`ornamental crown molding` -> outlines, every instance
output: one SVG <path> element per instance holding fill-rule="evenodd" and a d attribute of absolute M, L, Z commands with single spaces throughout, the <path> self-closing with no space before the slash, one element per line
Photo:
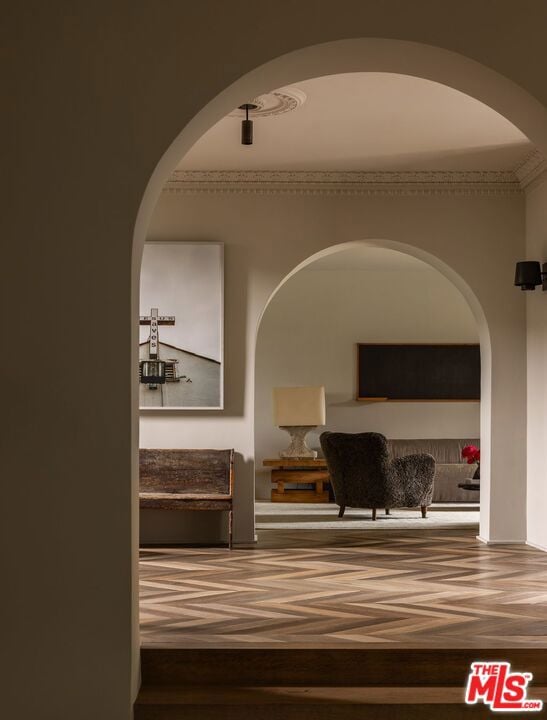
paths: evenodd
<path fill-rule="evenodd" d="M 517 177 L 522 188 L 525 189 L 541 176 L 547 172 L 547 161 L 537 149 L 534 149 L 521 163 L 514 168 L 514 174 Z"/>
<path fill-rule="evenodd" d="M 517 195 L 522 193 L 521 185 L 514 171 L 372 171 L 250 171 L 210 170 L 206 171 L 176 170 L 164 186 L 164 192 L 190 194 L 213 193 L 291 194 L 372 195 L 435 195 L 439 194 L 460 195 Z"/>
<path fill-rule="evenodd" d="M 194 171 L 190 170 L 175 170 L 170 180 L 188 182 L 269 182 L 330 183 L 366 183 L 459 182 L 482 183 L 486 182 L 503 183 L 512 183 L 516 182 L 515 174 L 511 171 L 391 171 L 259 171 L 247 170 L 241 171 L 221 170 Z"/>

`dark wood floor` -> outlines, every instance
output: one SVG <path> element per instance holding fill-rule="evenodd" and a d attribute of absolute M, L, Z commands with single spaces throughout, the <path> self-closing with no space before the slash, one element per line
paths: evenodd
<path fill-rule="evenodd" d="M 486 546 L 478 541 L 472 528 L 451 530 L 385 531 L 260 531 L 258 545 L 251 549 L 197 548 L 147 549 L 141 551 L 141 633 L 144 647 L 226 648 L 295 647 L 340 648 L 423 647 L 452 648 L 547 647 L 547 554 L 522 545 Z"/>

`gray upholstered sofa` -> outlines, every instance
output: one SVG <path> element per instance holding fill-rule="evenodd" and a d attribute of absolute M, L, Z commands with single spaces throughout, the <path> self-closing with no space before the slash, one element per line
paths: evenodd
<path fill-rule="evenodd" d="M 418 453 L 427 453 L 433 456 L 436 462 L 436 471 L 434 483 L 433 502 L 479 502 L 479 492 L 465 490 L 458 488 L 458 484 L 464 482 L 473 476 L 477 465 L 469 465 L 462 459 L 461 452 L 466 445 L 474 445 L 480 448 L 480 441 L 476 438 L 470 439 L 396 439 L 388 440 L 388 449 L 391 457 L 395 458 Z"/>

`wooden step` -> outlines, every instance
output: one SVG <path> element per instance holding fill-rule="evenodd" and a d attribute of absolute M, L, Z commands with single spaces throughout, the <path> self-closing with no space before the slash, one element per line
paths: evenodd
<path fill-rule="evenodd" d="M 134 720 L 220 720 L 241 720 L 247 718 L 259 720 L 390 720 L 397 718 L 408 720 L 459 720 L 466 718 L 492 718 L 491 711 L 485 705 L 466 706 L 463 701 L 463 688 L 439 687 L 402 688 L 398 687 L 383 688 L 319 687 L 228 687 L 221 686 L 174 688 L 166 686 L 143 688 L 135 708 Z M 547 695 L 546 688 L 534 688 L 534 699 L 544 699 Z"/>
<path fill-rule="evenodd" d="M 514 669 L 533 673 L 535 686 L 547 686 L 547 654 L 544 649 L 514 648 L 491 649 L 469 648 L 407 648 L 307 649 L 303 648 L 195 649 L 148 647 L 141 650 L 142 681 L 144 686 L 189 686 L 212 685 L 264 687 L 316 687 L 324 684 L 333 687 L 392 687 L 395 681 L 398 687 L 464 687 L 471 663 L 477 660 L 494 661 L 505 660 L 511 662 Z"/>
<path fill-rule="evenodd" d="M 459 720 L 467 718 L 492 718 L 491 710 L 486 705 L 465 706 L 464 691 L 471 661 L 510 661 L 514 669 L 534 673 L 534 679 L 530 691 L 530 697 L 547 701 L 547 660 L 545 650 L 519 648 L 503 649 L 389 648 L 355 649 L 256 648 L 242 649 L 190 649 L 149 647 L 142 650 L 142 685 L 135 707 L 135 720 L 278 720 L 409 720 Z"/>

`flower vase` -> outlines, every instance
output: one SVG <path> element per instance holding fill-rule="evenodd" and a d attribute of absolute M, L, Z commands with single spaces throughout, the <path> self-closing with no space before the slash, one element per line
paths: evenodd
<path fill-rule="evenodd" d="M 480 462 L 477 462 L 477 466 L 472 478 L 474 480 L 480 480 Z"/>

